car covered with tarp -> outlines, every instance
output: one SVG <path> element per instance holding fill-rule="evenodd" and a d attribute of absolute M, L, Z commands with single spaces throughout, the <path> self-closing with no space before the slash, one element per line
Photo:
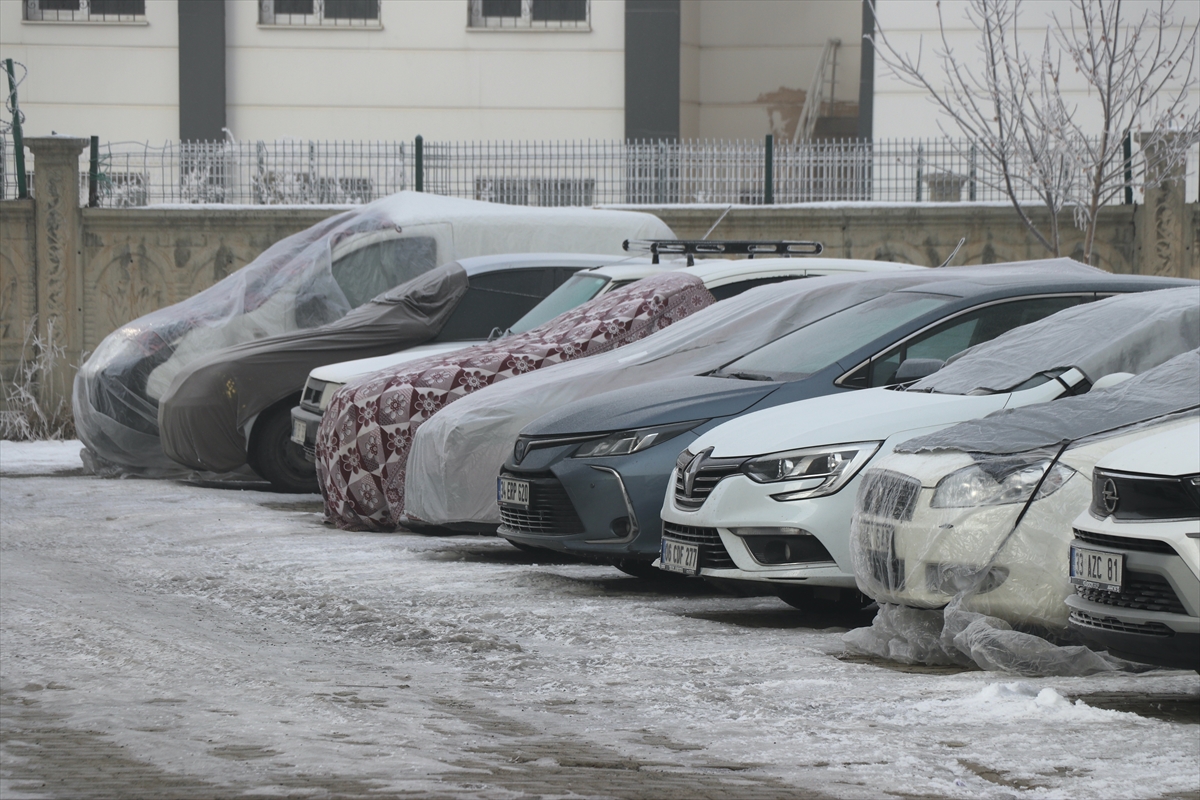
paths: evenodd
<path fill-rule="evenodd" d="M 622 241 L 629 237 L 674 238 L 669 228 L 651 214 L 612 210 L 516 207 L 405 191 L 341 213 L 274 244 L 247 265 L 197 295 L 134 320 L 108 335 L 80 368 L 74 383 L 73 410 L 87 465 L 104 474 L 176 475 L 188 472 L 165 454 L 158 434 L 158 403 L 174 378 L 190 363 L 218 349 L 294 330 L 321 327 L 346 315 L 351 309 L 443 263 L 464 257 L 511 252 L 621 252 Z"/>

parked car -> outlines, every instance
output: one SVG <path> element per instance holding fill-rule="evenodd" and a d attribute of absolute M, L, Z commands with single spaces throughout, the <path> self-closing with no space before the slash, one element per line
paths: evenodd
<path fill-rule="evenodd" d="M 1081 394 L 1114 373 L 1140 373 L 1200 345 L 1200 307 L 1194 282 L 1113 277 L 1129 294 L 1083 304 L 1009 332 L 969 350 L 937 372 L 901 390 L 879 388 L 811 399 L 744 415 L 699 437 L 680 456 L 661 510 L 664 528 L 661 567 L 715 579 L 767 581 L 784 600 L 801 604 L 816 596 L 829 599 L 857 597 L 849 527 L 862 472 L 904 441 L 992 413 Z M 1185 287 L 1149 292 L 1136 291 L 1174 283 Z"/>
<path fill-rule="evenodd" d="M 1186 424 L 1144 437 L 1101 458 L 1094 466 L 1090 506 L 1073 521 L 1074 539 L 1070 544 L 1068 575 L 1075 592 L 1065 600 L 1070 609 L 1069 628 L 1088 642 L 1123 658 L 1159 666 L 1200 670 L 1200 420 L 1193 419 Z"/>
<path fill-rule="evenodd" d="M 1021 629 L 1065 633 L 1068 620 L 1068 556 L 1072 522 L 1093 498 L 1092 467 L 1109 453 L 1161 430 L 1181 435 L 1200 411 L 1200 352 L 1192 350 L 1110 388 L 1094 388 L 1085 395 L 1005 411 L 906 441 L 864 473 L 856 503 L 851 542 L 857 585 L 876 601 L 918 608 L 942 608 L 954 599 L 961 610 L 985 614 Z"/>
<path fill-rule="evenodd" d="M 159 427 L 164 450 L 171 459 L 189 468 L 216 473 L 230 472 L 247 463 L 279 491 L 317 492 L 316 473 L 301 447 L 292 442 L 292 409 L 298 402 L 310 369 L 356 356 L 381 356 L 424 342 L 465 347 L 506 329 L 579 270 L 612 261 L 619 257 L 594 254 L 549 253 L 482 256 L 449 262 L 382 294 L 326 326 L 289 332 L 225 348 L 198 359 L 182 370 L 159 400 Z"/>
<path fill-rule="evenodd" d="M 570 402 L 611 390 L 676 376 L 680 378 L 712 370 L 757 347 L 826 314 L 874 297 L 890 288 L 921 283 L 937 271 L 911 266 L 901 269 L 872 262 L 805 261 L 823 269 L 847 268 L 869 272 L 832 274 L 755 288 L 716 304 L 620 353 L 607 353 L 523 377 L 521 381 L 492 386 L 454 404 L 417 431 L 410 458 L 404 513 L 410 523 L 494 532 L 500 523 L 496 489 L 497 473 L 506 460 L 522 428 L 539 417 Z M 877 284 L 867 276 L 878 276 L 887 284 Z M 890 275 L 881 273 L 880 268 L 890 268 Z"/>
<path fill-rule="evenodd" d="M 507 252 L 619 252 L 623 240 L 630 236 L 672 238 L 669 228 L 651 214 L 591 209 L 525 208 L 409 192 L 403 192 L 340 214 L 274 244 L 250 264 L 189 299 L 138 318 L 107 336 L 81 367 L 75 380 L 73 404 L 77 430 L 86 448 L 85 458 L 96 470 L 155 475 L 181 474 L 186 471 L 164 454 L 158 433 L 158 402 L 175 377 L 185 366 L 217 349 L 288 331 L 318 327 L 339 319 L 355 307 L 443 263 L 460 258 Z"/>
<path fill-rule="evenodd" d="M 430 357 L 447 354 L 477 343 L 469 340 L 440 341 L 441 337 L 436 337 L 435 341 L 382 355 L 327 364 L 312 371 L 307 379 L 298 405 L 292 409 L 293 441 L 302 447 L 308 460 L 315 461 L 315 437 L 323 413 L 334 393 L 349 381 L 360 376 Z M 683 266 L 683 260 L 653 263 L 650 258 L 632 257 L 607 266 L 600 266 L 574 274 L 518 320 L 506 326 L 505 334 L 520 334 L 546 323 L 558 315 L 631 282 Z"/>
<path fill-rule="evenodd" d="M 678 454 L 707 432 L 736 417 L 808 398 L 853 392 L 918 379 L 964 349 L 990 340 L 1009 330 L 1095 298 L 1098 293 L 1161 285 L 1155 282 L 1120 280 L 1065 260 L 1044 263 L 1031 270 L 1000 265 L 935 271 L 925 283 L 903 287 L 818 319 L 707 374 L 659 381 L 579 400 L 538 419 L 523 430 L 500 475 L 500 535 L 514 543 L 601 558 L 637 575 L 656 572 L 650 564 L 660 555 L 662 526 L 659 513 Z M 698 507 L 727 462 L 697 462 L 698 472 L 683 471 L 684 494 L 675 500 L 687 513 Z M 529 498 L 524 504 L 504 497 Z"/>

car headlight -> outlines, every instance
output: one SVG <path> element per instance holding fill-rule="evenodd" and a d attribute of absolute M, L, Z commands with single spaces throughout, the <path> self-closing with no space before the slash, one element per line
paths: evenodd
<path fill-rule="evenodd" d="M 750 459 L 742 465 L 742 472 L 757 483 L 792 482 L 798 481 L 802 484 L 791 491 L 771 496 L 777 500 L 795 500 L 837 493 L 870 459 L 883 443 L 876 441 L 841 444 L 781 452 Z"/>
<path fill-rule="evenodd" d="M 1050 471 L 1038 491 L 1037 500 L 1052 494 L 1067 482 L 1076 471 L 1061 463 L 1056 463 L 1051 467 L 1051 458 L 1039 458 L 1035 460 L 1004 460 L 981 464 L 977 463 L 957 470 L 941 479 L 934 490 L 931 506 L 937 508 L 959 508 L 1020 503 L 1028 500 L 1049 467 Z"/>
<path fill-rule="evenodd" d="M 639 452 L 664 442 L 688 431 L 702 424 L 708 420 L 695 420 L 681 423 L 615 432 L 602 438 L 583 443 L 571 456 L 575 458 L 613 456 Z"/>

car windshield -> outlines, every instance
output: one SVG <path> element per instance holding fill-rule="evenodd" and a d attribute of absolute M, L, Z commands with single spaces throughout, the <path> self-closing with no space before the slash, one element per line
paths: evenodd
<path fill-rule="evenodd" d="M 849 356 L 881 336 L 956 299 L 950 296 L 910 292 L 892 292 L 829 315 L 781 337 L 730 363 L 713 373 L 717 376 L 757 380 L 795 380 L 817 372 Z"/>
<path fill-rule="evenodd" d="M 608 284 L 610 279 L 605 276 L 577 274 L 569 279 L 511 326 L 509 332 L 513 334 L 524 333 L 592 299 Z"/>

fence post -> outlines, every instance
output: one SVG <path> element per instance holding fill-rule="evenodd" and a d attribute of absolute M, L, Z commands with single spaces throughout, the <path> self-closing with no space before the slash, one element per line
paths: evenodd
<path fill-rule="evenodd" d="M 423 137 L 419 134 L 415 137 L 414 150 L 414 172 L 415 190 L 418 192 L 424 192 L 424 165 L 423 142 Z"/>
<path fill-rule="evenodd" d="M 774 204 L 774 141 L 773 134 L 767 134 L 765 138 L 764 159 L 764 191 L 763 200 L 764 204 L 769 205 Z"/>
<path fill-rule="evenodd" d="M 15 166 L 17 171 L 17 178 L 18 198 L 22 199 L 29 198 L 24 153 L 24 143 L 21 125 L 13 61 L 10 57 L 4 63 L 8 78 L 12 111 L 12 129 L 13 133 Z"/>
<path fill-rule="evenodd" d="M 917 150 L 916 185 L 916 202 L 922 202 L 923 159 L 923 144 L 918 143 Z"/>
<path fill-rule="evenodd" d="M 977 177 L 977 155 L 976 146 L 973 142 L 970 149 L 969 182 L 969 199 L 972 203 L 977 200 L 977 185 L 976 181 Z"/>
<path fill-rule="evenodd" d="M 99 206 L 98 189 L 98 182 L 99 140 L 98 136 L 90 136 L 90 143 L 89 164 L 88 181 L 88 207 L 94 208 Z"/>
<path fill-rule="evenodd" d="M 1131 133 L 1127 132 L 1124 138 L 1123 145 L 1124 167 L 1124 204 L 1131 205 L 1134 203 L 1132 182 L 1133 178 L 1132 171 L 1132 158 Z"/>

